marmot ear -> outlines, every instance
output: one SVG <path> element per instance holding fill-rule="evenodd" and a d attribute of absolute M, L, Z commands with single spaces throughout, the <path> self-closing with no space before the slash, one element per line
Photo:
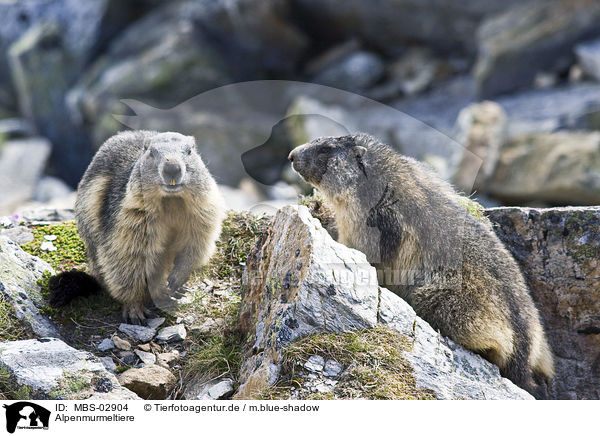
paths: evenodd
<path fill-rule="evenodd" d="M 361 146 L 355 146 L 354 148 L 355 156 L 360 158 L 361 157 L 367 152 L 367 149 L 365 147 Z"/>

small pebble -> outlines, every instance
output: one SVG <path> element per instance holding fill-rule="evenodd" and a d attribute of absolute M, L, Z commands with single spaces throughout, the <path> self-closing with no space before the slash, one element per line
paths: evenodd
<path fill-rule="evenodd" d="M 107 351 L 114 348 L 115 346 L 114 342 L 110 339 L 108 338 L 106 338 L 100 342 L 97 347 L 99 351 Z"/>
<path fill-rule="evenodd" d="M 121 350 L 128 351 L 131 349 L 131 344 L 127 341 L 115 335 L 115 336 L 112 337 L 112 341 L 114 344 L 114 346 Z"/>

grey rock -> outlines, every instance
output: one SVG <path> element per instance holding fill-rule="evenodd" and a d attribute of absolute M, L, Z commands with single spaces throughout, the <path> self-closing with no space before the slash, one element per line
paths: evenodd
<path fill-rule="evenodd" d="M 280 210 L 275 218 L 268 238 L 263 245 L 249 254 L 243 278 L 244 296 L 240 311 L 240 325 L 243 331 L 250 335 L 250 344 L 240 372 L 240 387 L 235 398 L 251 398 L 257 388 L 274 383 L 279 375 L 280 368 L 277 359 L 281 349 L 295 340 L 312 333 L 323 332 L 341 333 L 375 326 L 380 323 L 388 326 L 411 338 L 414 346 L 404 354 L 413 366 L 417 387 L 429 391 L 437 398 L 449 399 L 472 398 L 532 399 L 530 395 L 500 375 L 497 367 L 441 336 L 415 314 L 411 307 L 398 296 L 378 286 L 375 269 L 367 263 L 365 255 L 335 242 L 304 206 L 289 206 Z M 322 370 L 325 362 L 318 361 Z"/>
<path fill-rule="evenodd" d="M 412 343 L 412 349 L 403 356 L 411 363 L 417 388 L 430 392 L 438 399 L 534 399 L 531 395 L 515 385 L 511 381 L 500 376 L 498 367 L 488 362 L 480 356 L 466 350 L 449 339 L 443 337 L 427 323 L 418 317 L 410 305 L 396 295 L 382 288 L 380 297 L 379 316 L 380 322 L 398 331 L 408 337 Z"/>
<path fill-rule="evenodd" d="M 338 362 L 334 360 L 328 360 L 325 364 L 323 371 L 323 374 L 327 377 L 336 377 L 344 370 L 343 365 Z"/>
<path fill-rule="evenodd" d="M 0 364 L 7 369 L 17 386 L 26 386 L 31 389 L 31 399 L 139 399 L 134 393 L 122 387 L 112 373 L 108 372 L 100 361 L 89 353 L 72 348 L 57 338 L 44 338 L 0 343 Z"/>
<path fill-rule="evenodd" d="M 0 2 L 0 14 L 3 18 L 4 24 L 0 30 L 0 106 L 16 106 L 14 91 L 11 86 L 10 73 L 7 60 L 7 52 L 9 47 L 18 40 L 31 28 L 43 22 L 55 22 L 62 28 L 60 42 L 71 54 L 75 60 L 73 71 L 68 72 L 70 76 L 77 75 L 85 65 L 94 47 L 103 35 L 109 36 L 106 19 L 108 11 L 109 1 L 101 0 L 90 3 L 86 3 L 75 0 L 46 0 L 42 2 L 35 0 Z"/>
<path fill-rule="evenodd" d="M 179 2 L 167 2 L 135 22 L 113 40 L 104 56 L 97 60 L 69 94 L 68 99 L 74 117 L 93 124 L 94 138 L 98 144 L 122 128 L 110 114 L 123 114 L 126 108 L 118 102 L 124 98 L 137 98 L 163 106 L 173 106 L 202 92 L 231 82 L 259 77 L 269 71 L 283 73 L 291 71 L 306 47 L 306 38 L 283 19 L 287 4 L 277 0 L 260 1 L 246 0 L 203 2 L 188 0 Z"/>
<path fill-rule="evenodd" d="M 147 327 L 152 329 L 156 329 L 165 322 L 165 318 L 163 317 L 158 317 L 156 318 L 150 318 L 146 320 Z"/>
<path fill-rule="evenodd" d="M 73 193 L 73 189 L 60 179 L 50 176 L 44 176 L 39 180 L 34 193 L 33 200 L 44 203 L 48 202 L 52 200 L 65 197 Z"/>
<path fill-rule="evenodd" d="M 157 358 L 153 353 L 147 352 L 140 350 L 134 350 L 134 352 L 140 359 L 143 363 L 145 365 L 155 364 L 157 360 Z"/>
<path fill-rule="evenodd" d="M 483 98 L 488 98 L 529 86 L 533 83 L 537 72 L 566 71 L 572 62 L 572 49 L 577 42 L 595 35 L 600 35 L 600 29 L 597 24 L 600 19 L 600 3 L 583 0 L 575 0 L 567 2 L 560 0 L 539 0 L 518 4 L 504 12 L 493 17 L 481 25 L 478 32 L 479 55 L 474 74 L 478 83 L 479 95 Z"/>
<path fill-rule="evenodd" d="M 497 163 L 494 171 L 485 186 L 480 186 L 479 191 L 510 204 L 544 203 L 552 205 L 561 204 L 583 205 L 600 203 L 600 132 L 572 132 L 562 131 L 553 133 L 535 133 L 519 136 L 508 142 L 500 149 Z"/>
<path fill-rule="evenodd" d="M 129 335 L 141 342 L 149 342 L 153 338 L 156 333 L 156 329 L 144 326 L 139 325 L 127 324 L 123 323 L 119 325 L 119 331 L 120 331 Z"/>
<path fill-rule="evenodd" d="M 311 80 L 317 83 L 357 92 L 367 89 L 375 84 L 383 75 L 385 71 L 385 66 L 382 60 L 376 55 L 370 52 L 364 51 L 357 51 L 348 55 L 334 64 L 328 66 L 314 76 Z"/>
<path fill-rule="evenodd" d="M 28 228 L 24 226 L 14 226 L 16 227 L 4 228 L 0 228 L 0 235 L 5 237 L 9 239 L 17 244 L 22 245 L 32 241 L 34 238 L 32 231 Z"/>
<path fill-rule="evenodd" d="M 443 50 L 474 52 L 474 37 L 477 27 L 483 18 L 502 10 L 513 4 L 519 4 L 517 0 L 500 1 L 494 0 L 484 2 L 473 0 L 457 2 L 450 2 L 443 0 L 400 0 L 378 3 L 367 2 L 360 0 L 346 0 L 342 8 L 337 0 L 298 0 L 298 5 L 314 29 L 333 38 L 340 39 L 344 37 L 359 37 L 369 44 L 392 53 L 402 48 L 406 42 L 419 41 Z"/>
<path fill-rule="evenodd" d="M 102 363 L 106 369 L 108 371 L 112 373 L 116 373 L 117 366 L 116 365 L 113 359 L 109 356 L 103 356 L 105 357 L 100 357 L 99 359 Z"/>
<path fill-rule="evenodd" d="M 25 137 L 35 136 L 35 132 L 33 127 L 29 121 L 25 119 L 21 118 L 5 118 L 0 120 L 0 137 L 10 139 L 17 139 Z"/>
<path fill-rule="evenodd" d="M 304 368 L 312 372 L 322 372 L 324 368 L 325 364 L 325 361 L 323 357 L 318 355 L 313 355 L 309 357 L 309 358 L 304 364 Z"/>
<path fill-rule="evenodd" d="M 144 399 L 164 400 L 175 386 L 176 382 L 176 377 L 167 369 L 157 365 L 146 365 L 141 368 L 133 368 L 126 371 L 119 375 L 118 379 L 121 384 L 134 392 Z"/>
<path fill-rule="evenodd" d="M 598 356 L 600 352 L 598 337 L 600 330 L 600 300 L 598 293 L 600 238 L 598 231 L 600 227 L 600 207 L 580 207 L 537 209 L 512 207 L 488 209 L 487 216 L 493 222 L 496 233 L 518 261 L 526 279 L 546 330 L 549 342 L 555 356 L 556 374 L 551 388 L 552 399 L 600 399 L 600 380 L 597 375 Z"/>
<path fill-rule="evenodd" d="M 108 338 L 104 338 L 97 346 L 98 350 L 103 351 L 101 352 L 107 351 L 114 348 L 115 346 L 114 342 L 110 339 Z"/>
<path fill-rule="evenodd" d="M 165 327 L 160 330 L 156 336 L 156 342 L 172 342 L 181 341 L 185 339 L 187 334 L 184 324 L 178 324 L 171 326 Z"/>
<path fill-rule="evenodd" d="M 54 270 L 44 261 L 25 252 L 15 243 L 0 235 L 0 290 L 6 300 L 14 309 L 16 316 L 36 334 L 43 337 L 61 337 L 57 329 L 47 318 L 39 313 L 39 309 L 46 305 L 37 281 L 42 278 L 45 271 L 54 274 Z"/>
<path fill-rule="evenodd" d="M 579 64 L 585 73 L 597 81 L 600 81 L 600 38 L 580 44 L 575 47 L 575 51 Z"/>
<path fill-rule="evenodd" d="M 74 125 L 67 112 L 64 95 L 74 80 L 80 60 L 63 44 L 64 30 L 57 22 L 45 21 L 37 24 L 31 28 L 17 41 L 10 47 L 8 56 L 20 108 L 22 112 L 38 131 L 50 140 L 53 144 L 52 164 L 56 171 L 63 176 L 68 183 L 75 186 L 92 156 L 93 151 L 85 130 L 80 126 Z M 43 68 L 44 74 L 40 75 L 40 68 Z"/>
<path fill-rule="evenodd" d="M 136 365 L 139 361 L 138 357 L 137 356 L 134 352 L 130 351 L 121 351 L 119 354 L 119 359 L 121 360 L 122 364 L 128 366 L 132 366 Z"/>
<path fill-rule="evenodd" d="M 56 222 L 73 221 L 75 218 L 73 209 L 42 207 L 41 208 L 17 210 L 20 219 L 29 223 L 47 223 Z"/>
<path fill-rule="evenodd" d="M 51 145 L 45 138 L 32 138 L 6 141 L 0 148 L 0 185 L 3 189 L 0 193 L 0 215 L 12 214 L 18 205 L 32 198 L 37 184 L 44 169 L 51 150 Z"/>
<path fill-rule="evenodd" d="M 509 120 L 508 127 L 508 135 L 511 139 L 520 134 L 542 132 L 551 132 L 563 129 L 596 129 L 600 128 L 598 117 L 600 113 L 600 84 L 588 83 L 583 83 L 546 90 L 533 90 L 499 98 L 496 100 L 503 108 L 507 114 Z"/>
<path fill-rule="evenodd" d="M 234 391 L 234 384 L 232 379 L 228 378 L 217 380 L 206 383 L 202 383 L 195 385 L 193 384 L 187 387 L 184 399 L 189 400 L 216 400 L 227 399 Z"/>

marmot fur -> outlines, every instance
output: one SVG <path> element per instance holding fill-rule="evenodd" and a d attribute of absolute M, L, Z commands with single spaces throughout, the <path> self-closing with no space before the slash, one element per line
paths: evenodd
<path fill-rule="evenodd" d="M 334 138 L 321 138 L 296 148 L 289 155 L 293 168 L 308 182 L 317 187 L 334 212 L 341 243 L 364 252 L 370 262 L 377 267 L 380 281 L 411 304 L 417 313 L 441 333 L 498 365 L 503 375 L 539 398 L 545 398 L 547 385 L 553 374 L 553 358 L 539 316 L 519 267 L 494 233 L 491 225 L 471 215 L 461 204 L 461 195 L 426 166 L 410 158 L 399 155 L 390 147 L 367 135 L 358 134 Z"/>
<path fill-rule="evenodd" d="M 110 138 L 100 147 L 79 183 L 75 211 L 78 229 L 87 249 L 89 273 L 117 300 L 123 304 L 123 316 L 135 322 L 143 320 L 147 310 L 145 305 L 151 301 L 157 306 L 163 308 L 179 294 L 194 268 L 207 263 L 215 249 L 215 242 L 220 234 L 225 209 L 223 199 L 214 180 L 197 152 L 194 138 L 171 132 L 161 133 L 150 131 L 124 131 Z"/>

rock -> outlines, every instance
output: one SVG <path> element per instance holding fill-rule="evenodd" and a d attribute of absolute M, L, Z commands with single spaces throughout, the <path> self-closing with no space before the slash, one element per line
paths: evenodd
<path fill-rule="evenodd" d="M 490 209 L 486 213 L 498 235 L 512 253 L 520 265 L 546 328 L 548 339 L 555 356 L 556 372 L 551 391 L 553 399 L 600 399 L 600 382 L 598 360 L 600 353 L 600 299 L 597 292 L 600 273 L 600 239 L 598 231 L 600 227 L 600 207 L 580 207 L 537 209 L 511 207 Z"/>
<path fill-rule="evenodd" d="M 151 343 L 145 343 L 147 344 L 142 344 L 138 345 L 138 348 L 143 351 L 148 352 L 149 352 L 153 349 L 152 348 L 150 344 Z"/>
<path fill-rule="evenodd" d="M 143 363 L 145 365 L 151 365 L 156 363 L 157 359 L 155 355 L 153 353 L 147 352 L 140 350 L 134 350 L 134 352 L 140 359 Z"/>
<path fill-rule="evenodd" d="M 595 35 L 600 35 L 600 28 L 596 25 L 600 19 L 600 4 L 583 0 L 539 0 L 517 4 L 504 12 L 492 17 L 481 25 L 477 35 L 479 56 L 474 70 L 480 97 L 489 98 L 531 85 L 535 78 L 537 72 L 566 72 L 572 63 L 572 49 L 577 42 Z"/>
<path fill-rule="evenodd" d="M 376 55 L 370 52 L 364 51 L 356 51 L 328 66 L 313 76 L 312 81 L 324 85 L 331 86 L 355 92 L 363 91 L 371 87 L 381 79 L 385 71 L 385 66 L 382 60 Z"/>
<path fill-rule="evenodd" d="M 121 350 L 127 351 L 131 350 L 131 344 L 127 341 L 115 335 L 112 338 L 112 342 L 114 346 Z"/>
<path fill-rule="evenodd" d="M 67 97 L 74 116 L 94 126 L 94 139 L 98 144 L 122 127 L 110 114 L 124 114 L 126 109 L 118 101 L 124 98 L 134 98 L 165 106 L 174 106 L 202 92 L 231 82 L 254 79 L 268 73 L 283 74 L 292 70 L 307 46 L 305 37 L 281 18 L 285 15 L 286 4 L 278 0 L 259 1 L 247 0 L 200 2 L 190 0 L 163 4 L 134 23 L 113 40 L 106 54 L 94 63 Z"/>
<path fill-rule="evenodd" d="M 325 365 L 325 361 L 323 357 L 318 355 L 311 355 L 304 365 L 304 368 L 311 372 L 319 372 L 319 373 L 323 371 Z"/>
<path fill-rule="evenodd" d="M 600 132 L 563 132 L 531 134 L 520 136 L 505 144 L 500 150 L 497 165 L 486 186 L 480 187 L 480 191 L 503 201 L 515 204 L 522 204 L 530 202 L 544 202 L 551 205 L 564 204 L 583 205 L 600 203 Z"/>
<path fill-rule="evenodd" d="M 123 323 L 119 325 L 119 331 L 120 331 L 129 335 L 141 342 L 149 342 L 153 338 L 156 333 L 156 329 L 144 326 L 139 325 L 127 324 Z"/>
<path fill-rule="evenodd" d="M 35 136 L 35 132 L 32 125 L 28 120 L 21 118 L 5 118 L 0 120 L 0 138 L 7 139 L 21 139 L 27 137 Z"/>
<path fill-rule="evenodd" d="M 37 130 L 51 141 L 53 145 L 51 161 L 54 168 L 72 187 L 76 185 L 92 157 L 93 151 L 85 130 L 73 123 L 67 111 L 64 96 L 74 80 L 81 60 L 74 56 L 66 45 L 63 27 L 55 22 L 50 21 L 39 23 L 31 28 L 9 48 L 9 61 L 21 111 Z M 41 68 L 45 73 L 40 75 Z"/>
<path fill-rule="evenodd" d="M 151 364 L 140 368 L 133 368 L 126 371 L 119 375 L 118 379 L 121 384 L 134 392 L 144 399 L 162 400 L 167 398 L 171 390 L 175 387 L 176 381 L 176 377 L 168 370 L 160 366 Z"/>
<path fill-rule="evenodd" d="M 3 236 L 9 239 L 19 245 L 22 245 L 32 241 L 34 238 L 32 231 L 28 228 L 24 226 L 17 226 L 13 227 L 0 229 L 0 236 Z"/>
<path fill-rule="evenodd" d="M 225 378 L 198 385 L 193 384 L 187 388 L 183 399 L 190 400 L 220 400 L 229 398 L 234 391 L 234 387 L 233 380 L 229 378 Z"/>
<path fill-rule="evenodd" d="M 30 210 L 25 209 L 16 211 L 20 219 L 29 223 L 47 223 L 56 222 L 73 221 L 75 218 L 74 209 L 50 208 L 43 207 Z"/>
<path fill-rule="evenodd" d="M 45 176 L 40 178 L 36 187 L 33 198 L 35 201 L 45 203 L 49 202 L 55 199 L 66 197 L 73 193 L 73 190 L 64 182 L 60 179 L 50 176 Z"/>
<path fill-rule="evenodd" d="M 7 52 L 9 47 L 18 40 L 30 29 L 44 22 L 53 22 L 60 26 L 62 30 L 61 35 L 62 43 L 69 52 L 73 60 L 73 70 L 67 72 L 70 77 L 77 75 L 87 63 L 94 47 L 99 43 L 102 38 L 110 37 L 112 33 L 107 31 L 108 17 L 110 2 L 106 0 L 100 0 L 88 4 L 75 0 L 47 0 L 42 3 L 35 0 L 20 0 L 22 1 L 0 3 L 0 15 L 5 23 L 0 30 L 0 106 L 9 107 L 16 106 L 7 59 Z M 121 5 L 121 12 L 125 8 Z"/>
<path fill-rule="evenodd" d="M 327 360 L 324 367 L 323 371 L 323 375 L 327 377 L 337 377 L 343 370 L 343 365 L 342 365 L 338 362 L 334 360 Z"/>
<path fill-rule="evenodd" d="M 384 83 L 370 90 L 368 96 L 379 101 L 384 100 L 388 100 L 399 95 L 403 95 L 412 96 L 420 93 L 430 86 L 434 80 L 437 72 L 440 66 L 440 62 L 435 58 L 429 50 L 415 47 L 410 49 L 400 57 L 389 65 L 387 73 L 389 79 Z"/>
<path fill-rule="evenodd" d="M 116 365 L 113 360 L 110 356 L 103 356 L 105 357 L 100 357 L 99 359 L 107 370 L 112 373 L 116 373 L 117 366 Z"/>
<path fill-rule="evenodd" d="M 0 215 L 12 214 L 15 208 L 21 203 L 32 198 L 37 184 L 45 167 L 51 148 L 50 142 L 43 138 L 32 138 L 6 141 L 0 148 L 0 184 L 3 188 L 0 194 Z"/>
<path fill-rule="evenodd" d="M 101 352 L 107 351 L 114 348 L 115 347 L 115 343 L 111 339 L 107 338 L 105 338 L 97 345 L 98 350 L 103 351 Z M 116 347 L 122 349 L 124 348 Z M 114 337 L 118 338 L 117 336 Z"/>
<path fill-rule="evenodd" d="M 157 358 L 157 364 L 164 367 L 169 368 L 170 365 L 174 362 L 180 358 L 180 353 L 176 350 L 172 350 L 172 351 L 165 353 L 160 353 L 156 356 Z"/>
<path fill-rule="evenodd" d="M 119 358 L 123 365 L 128 366 L 133 366 L 138 364 L 139 360 L 137 356 L 134 352 L 130 351 L 121 351 L 119 354 Z"/>
<path fill-rule="evenodd" d="M 179 324 L 171 326 L 165 327 L 160 330 L 156 336 L 156 341 L 160 343 L 161 342 L 172 342 L 181 341 L 186 338 L 186 330 L 184 324 Z"/>
<path fill-rule="evenodd" d="M 399 50 L 408 42 L 416 41 L 444 50 L 474 52 L 474 33 L 483 18 L 504 9 L 513 4 L 519 4 L 517 0 L 500 1 L 494 0 L 484 2 L 473 0 L 450 3 L 444 0 L 398 0 L 391 2 L 374 3 L 357 0 L 345 1 L 343 7 L 335 0 L 297 0 L 298 10 L 318 35 L 323 35 L 335 41 L 345 37 L 357 37 L 382 50 L 393 53 Z"/>
<path fill-rule="evenodd" d="M 240 387 L 234 398 L 251 398 L 257 391 L 275 382 L 279 376 L 281 349 L 296 340 L 312 333 L 324 332 L 339 333 L 374 327 L 380 323 L 393 328 L 409 338 L 414 347 L 405 352 L 405 357 L 412 364 L 417 388 L 429 391 L 437 398 L 444 399 L 501 399 L 532 399 L 530 395 L 500 375 L 497 367 L 439 335 L 431 326 L 417 316 L 409 305 L 393 293 L 378 286 L 375 269 L 367 263 L 365 255 L 335 242 L 304 206 L 287 206 L 277 213 L 267 239 L 264 244 L 249 254 L 243 278 L 243 297 L 240 313 L 240 329 L 248 335 L 248 346 L 240 373 Z M 318 357 L 318 366 L 322 371 L 324 363 Z"/>
<path fill-rule="evenodd" d="M 76 350 L 58 339 L 52 338 L 37 339 L 14 341 L 0 342 L 0 364 L 7 370 L 11 377 L 11 382 L 17 386 L 26 386 L 30 393 L 28 397 L 32 399 L 139 399 L 134 393 L 122 387 L 113 374 L 107 371 L 102 363 L 90 353 Z"/>
<path fill-rule="evenodd" d="M 455 139 L 465 147 L 461 161 L 453 178 L 454 185 L 460 190 L 468 194 L 475 192 L 485 192 L 485 187 L 495 168 L 501 148 L 506 139 L 507 123 L 507 117 L 501 106 L 491 101 L 487 101 L 471 105 L 461 111 L 458 117 Z"/>
<path fill-rule="evenodd" d="M 147 327 L 152 329 L 156 329 L 165 322 L 165 318 L 163 317 L 158 317 L 156 318 L 150 318 L 146 320 Z"/>
<path fill-rule="evenodd" d="M 196 326 L 192 327 L 193 332 L 199 334 L 206 334 L 214 331 L 219 328 L 219 326 L 215 320 L 211 318 L 207 318 L 200 326 Z"/>
<path fill-rule="evenodd" d="M 47 337 L 61 337 L 57 329 L 47 318 L 38 312 L 46 304 L 37 281 L 43 278 L 44 271 L 54 275 L 54 270 L 46 262 L 23 251 L 18 245 L 4 237 L 0 235 L 0 291 L 5 299 L 14 309 L 16 316 L 38 336 Z"/>
<path fill-rule="evenodd" d="M 499 98 L 495 101 L 502 106 L 508 117 L 508 137 L 512 138 L 525 133 L 550 132 L 562 129 L 600 129 L 600 84 L 588 83 L 582 83 L 545 90 L 532 90 Z"/>
<path fill-rule="evenodd" d="M 579 64 L 585 73 L 589 76 L 600 82 L 600 38 L 598 38 L 578 45 L 575 47 L 575 51 L 577 58 Z"/>

